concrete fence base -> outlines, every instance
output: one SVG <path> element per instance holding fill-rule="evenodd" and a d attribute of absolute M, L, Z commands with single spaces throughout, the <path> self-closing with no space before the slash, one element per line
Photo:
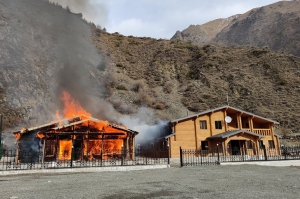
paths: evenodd
<path fill-rule="evenodd" d="M 53 169 L 46 169 L 26 170 L 14 170 L 4 171 L 0 171 L 0 175 L 7 175 L 26 174 L 46 173 L 68 173 L 93 172 L 97 172 L 116 171 L 128 171 L 137 170 L 156 169 L 161 169 L 170 167 L 170 165 L 141 165 L 137 166 L 125 166 L 105 167 L 93 167 L 77 168 L 73 168 Z"/>
<path fill-rule="evenodd" d="M 279 161 L 259 161 L 243 162 L 222 162 L 219 164 L 224 165 L 243 165 L 247 164 L 252 165 L 269 166 L 300 166 L 300 160 L 284 160 Z"/>

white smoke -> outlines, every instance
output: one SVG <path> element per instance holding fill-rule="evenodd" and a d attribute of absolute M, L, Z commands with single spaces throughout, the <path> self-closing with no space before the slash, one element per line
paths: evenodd
<path fill-rule="evenodd" d="M 154 116 L 154 112 L 153 110 L 146 107 L 141 107 L 143 108 L 140 108 L 137 114 L 133 116 L 122 116 L 119 120 L 122 124 L 126 125 L 128 128 L 136 131 L 140 133 L 135 137 L 135 141 L 136 145 L 140 145 L 151 144 L 151 142 L 154 142 L 155 138 L 157 138 L 165 136 L 168 132 L 166 132 L 167 127 L 168 123 L 165 121 L 161 121 L 163 120 L 156 121 Z M 152 123 L 155 122 L 155 124 L 150 124 L 148 123 Z"/>
<path fill-rule="evenodd" d="M 107 11 L 106 9 L 101 2 L 102 1 L 82 0 L 49 0 L 50 3 L 52 3 L 60 5 L 64 8 L 69 8 L 69 10 L 73 13 L 81 13 L 84 19 L 89 22 L 93 22 L 94 24 L 103 26 L 104 27 L 107 21 Z"/>

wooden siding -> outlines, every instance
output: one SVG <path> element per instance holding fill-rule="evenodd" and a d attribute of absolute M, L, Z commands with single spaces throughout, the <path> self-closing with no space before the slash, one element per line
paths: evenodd
<path fill-rule="evenodd" d="M 259 120 L 255 120 L 255 118 L 251 116 L 245 116 L 241 113 L 234 113 L 226 114 L 225 109 L 217 111 L 199 116 L 197 116 L 173 123 L 173 129 L 176 134 L 177 135 L 170 138 L 170 142 L 171 158 L 179 157 L 179 148 L 182 147 L 182 149 L 201 149 L 201 141 L 207 141 L 208 137 L 222 133 L 226 131 L 238 130 L 241 129 L 249 131 L 265 136 L 262 140 L 265 146 L 269 147 L 268 140 L 273 140 L 276 149 L 280 148 L 278 137 L 274 136 L 273 126 L 275 125 L 271 122 L 265 123 L 259 123 Z M 223 144 L 228 143 L 229 140 L 252 140 L 256 145 L 259 137 L 253 136 L 246 133 L 233 136 L 227 139 Z M 214 148 L 218 141 L 209 140 L 209 147 L 210 149 Z M 222 129 L 215 129 L 215 121 L 221 121 L 222 125 Z M 200 129 L 200 121 L 206 121 L 207 129 Z M 232 122 L 226 125 L 224 120 L 227 115 L 232 118 Z M 246 129 L 246 123 L 248 124 Z"/>

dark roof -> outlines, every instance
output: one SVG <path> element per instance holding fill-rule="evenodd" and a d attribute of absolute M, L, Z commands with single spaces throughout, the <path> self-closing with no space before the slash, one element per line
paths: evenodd
<path fill-rule="evenodd" d="M 173 132 L 173 133 L 168 135 L 164 137 L 166 139 L 176 135 L 177 134 Z"/>
<path fill-rule="evenodd" d="M 175 135 L 176 135 L 173 131 L 171 134 L 164 136 L 156 138 L 154 139 L 166 139 L 171 137 Z"/>
<path fill-rule="evenodd" d="M 91 121 L 96 123 L 102 121 L 91 117 L 89 118 L 83 115 L 79 115 L 81 116 L 75 116 L 71 118 L 61 119 L 63 120 L 55 121 L 39 126 L 26 129 L 20 131 L 12 132 L 15 134 L 22 133 L 20 134 L 31 132 L 31 131 L 44 129 L 48 131 L 51 130 L 57 130 L 76 125 L 86 122 Z M 124 131 L 131 134 L 136 135 L 138 134 L 138 132 L 130 129 L 123 128 L 122 126 L 111 124 L 108 125 L 112 127 L 112 128 Z M 74 119 L 78 119 L 80 121 L 73 121 Z M 79 119 L 82 118 L 82 120 Z"/>
<path fill-rule="evenodd" d="M 274 136 L 278 136 L 276 137 L 282 138 L 282 136 L 278 134 L 274 133 Z"/>
<path fill-rule="evenodd" d="M 256 134 L 256 133 L 245 130 L 235 130 L 233 131 L 227 131 L 213 136 L 206 138 L 209 139 L 220 139 L 227 138 L 229 137 L 243 132 L 244 133 L 250 134 L 251 135 L 256 136 L 261 138 L 265 136 L 259 135 L 261 134 Z"/>
<path fill-rule="evenodd" d="M 80 119 L 80 117 L 84 117 L 86 116 L 78 115 L 80 116 L 76 116 L 69 118 L 67 118 L 60 120 L 53 121 L 49 123 L 34 127 L 29 128 L 25 128 L 25 129 L 12 132 L 14 134 L 25 132 L 28 132 L 44 128 L 48 128 L 48 127 L 50 128 L 52 126 L 57 126 L 61 123 L 65 123 L 71 121 L 69 120 Z"/>
<path fill-rule="evenodd" d="M 262 117 L 246 111 L 244 111 L 240 109 L 229 106 L 225 105 L 227 106 L 224 106 L 213 109 L 202 112 L 188 116 L 177 119 L 171 121 L 171 123 L 173 123 L 189 119 L 195 117 L 202 116 L 200 115 L 205 115 L 205 114 L 217 111 L 227 108 L 233 110 L 250 115 L 254 116 L 254 117 L 258 118 L 271 122 L 275 124 L 279 124 L 278 122 L 273 120 Z"/>

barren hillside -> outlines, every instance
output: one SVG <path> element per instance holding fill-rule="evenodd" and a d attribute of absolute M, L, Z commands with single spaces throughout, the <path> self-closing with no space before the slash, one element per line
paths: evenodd
<path fill-rule="evenodd" d="M 73 14 L 57 6 L 50 4 L 45 0 L 1 0 L 0 3 L 0 111 L 4 116 L 4 125 L 5 129 L 21 126 L 35 125 L 54 120 L 55 110 L 60 107 L 60 90 L 68 90 L 71 94 L 82 93 L 83 95 L 88 95 L 90 91 L 96 96 L 102 95 L 101 88 L 101 84 L 97 78 L 91 78 L 92 74 L 97 75 L 98 71 L 95 66 L 99 65 L 101 61 L 100 55 L 92 43 L 91 37 L 91 25 L 82 20 L 81 16 Z M 78 100 L 89 102 L 83 97 L 78 97 Z"/>
<path fill-rule="evenodd" d="M 245 47 L 221 47 L 210 45 L 201 46 L 178 40 L 159 40 L 148 38 L 125 37 L 116 33 L 111 35 L 100 30 L 95 30 L 93 39 L 97 47 L 104 56 L 106 61 L 115 74 L 109 85 L 112 94 L 109 99 L 119 111 L 126 111 L 121 107 L 125 107 L 129 110 L 134 110 L 142 104 L 156 109 L 157 117 L 172 119 L 185 116 L 188 111 L 197 112 L 227 104 L 226 98 L 228 94 L 230 105 L 279 121 L 284 126 L 293 131 L 298 131 L 299 127 L 297 120 L 299 116 L 300 106 L 298 97 L 300 90 L 299 84 L 300 80 L 300 58 L 290 55 L 273 52 L 267 48 Z"/>
<path fill-rule="evenodd" d="M 267 47 L 278 52 L 283 51 L 288 54 L 292 54 L 300 57 L 300 1 L 281 1 L 276 3 L 253 9 L 246 13 L 239 15 L 237 15 L 224 19 L 215 20 L 202 25 L 192 26 L 182 31 L 176 32 L 172 39 L 180 39 L 189 40 L 196 44 L 203 44 L 214 43 L 218 45 L 230 46 L 233 45 Z M 213 27 L 215 31 L 209 31 L 208 27 Z M 207 38 L 200 42 L 199 43 L 199 38 Z"/>

